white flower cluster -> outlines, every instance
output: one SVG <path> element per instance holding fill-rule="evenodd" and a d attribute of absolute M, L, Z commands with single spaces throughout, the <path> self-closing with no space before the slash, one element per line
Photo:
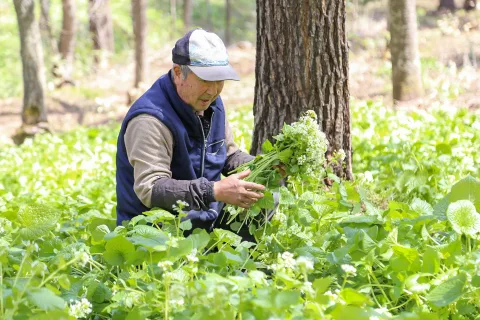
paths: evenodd
<path fill-rule="evenodd" d="M 4 218 L 0 218 L 0 234 L 2 234 L 6 232 L 7 231 L 11 230 L 12 225 L 11 221 L 8 220 Z"/>
<path fill-rule="evenodd" d="M 311 259 L 307 257 L 301 256 L 295 259 L 293 254 L 287 251 L 281 254 L 278 254 L 277 259 L 277 263 L 270 265 L 270 269 L 275 270 L 273 271 L 280 270 L 285 270 L 302 271 L 306 272 L 310 271 L 314 269 L 314 263 Z"/>
<path fill-rule="evenodd" d="M 347 274 L 354 276 L 356 276 L 357 269 L 353 266 L 348 264 L 342 264 L 341 267 L 343 271 Z"/>
<path fill-rule="evenodd" d="M 85 267 L 86 265 L 90 260 L 90 255 L 86 246 L 81 246 L 83 247 L 77 247 L 73 253 L 73 256 L 76 257 L 77 261 L 76 264 L 81 267 Z"/>
<path fill-rule="evenodd" d="M 81 300 L 75 302 L 71 300 L 72 305 L 71 303 L 69 310 L 69 315 L 76 318 L 76 319 L 81 318 L 86 318 L 92 311 L 92 305 L 86 298 L 82 298 Z"/>
<path fill-rule="evenodd" d="M 194 262 L 198 262 L 199 260 L 197 256 L 197 249 L 193 249 L 191 253 L 186 256 L 186 257 L 188 261 L 194 263 Z"/>
<path fill-rule="evenodd" d="M 319 130 L 319 126 L 317 122 L 317 117 L 314 111 L 310 110 L 296 122 L 290 125 L 285 125 L 280 134 L 274 137 L 276 140 L 275 146 L 279 152 L 289 149 L 292 153 L 288 162 L 284 164 L 289 168 L 298 167 L 298 171 L 289 173 L 297 174 L 304 174 L 318 178 L 323 169 L 328 142 L 324 133 Z"/>
<path fill-rule="evenodd" d="M 314 269 L 314 264 L 312 260 L 306 257 L 302 256 L 301 256 L 296 259 L 296 263 L 299 268 L 308 272 L 309 271 Z"/>
<path fill-rule="evenodd" d="M 158 262 L 157 266 L 160 267 L 163 271 L 167 271 L 168 270 L 173 266 L 173 262 L 166 260 L 167 261 L 162 261 Z"/>

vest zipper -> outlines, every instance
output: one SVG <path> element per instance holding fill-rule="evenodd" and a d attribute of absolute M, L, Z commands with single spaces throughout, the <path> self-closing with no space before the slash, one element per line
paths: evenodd
<path fill-rule="evenodd" d="M 210 134 L 212 126 L 211 124 L 210 124 L 210 128 L 206 137 L 205 138 L 204 128 L 201 120 L 199 116 L 197 114 L 197 117 L 200 123 L 203 139 L 203 143 L 204 143 L 202 151 L 201 170 L 201 177 L 203 177 L 204 173 L 205 160 L 207 145 L 208 138 Z M 215 111 L 213 111 L 211 117 L 210 123 L 211 123 L 213 122 L 213 118 L 215 113 Z"/>

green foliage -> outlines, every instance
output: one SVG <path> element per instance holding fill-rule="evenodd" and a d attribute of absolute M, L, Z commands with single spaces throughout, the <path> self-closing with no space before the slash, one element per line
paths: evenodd
<path fill-rule="evenodd" d="M 316 184 L 288 184 L 279 189 L 279 205 L 271 221 L 253 232 L 257 243 L 246 242 L 234 232 L 216 229 L 210 234 L 203 230 L 195 230 L 186 238 L 181 230 L 190 228 L 179 217 L 163 210 L 154 209 L 122 226 L 115 226 L 115 160 L 117 127 L 82 129 L 59 136 L 47 135 L 39 136 L 19 147 L 5 146 L 0 151 L 0 293 L 0 318 L 51 319 L 88 318 L 136 319 L 142 318 L 297 319 L 472 319 L 480 312 L 479 278 L 480 245 L 478 233 L 469 230 L 474 220 L 465 218 L 478 212 L 478 134 L 474 129 L 479 120 L 477 114 L 460 111 L 448 114 L 444 111 L 394 113 L 373 102 L 365 105 L 354 101 L 352 105 L 355 182 L 336 180 L 331 188 Z M 251 125 L 248 109 L 235 111 L 230 122 L 245 128 Z M 246 130 L 235 132 L 248 141 Z M 265 143 L 265 152 L 275 147 Z"/>

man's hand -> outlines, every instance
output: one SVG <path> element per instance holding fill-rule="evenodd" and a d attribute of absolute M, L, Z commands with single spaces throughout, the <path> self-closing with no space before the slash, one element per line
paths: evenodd
<path fill-rule="evenodd" d="M 249 208 L 264 196 L 263 193 L 257 192 L 265 190 L 265 186 L 251 182 L 244 181 L 242 180 L 250 174 L 250 169 L 242 172 L 232 175 L 214 183 L 213 191 L 215 199 L 222 202 L 244 208 Z"/>

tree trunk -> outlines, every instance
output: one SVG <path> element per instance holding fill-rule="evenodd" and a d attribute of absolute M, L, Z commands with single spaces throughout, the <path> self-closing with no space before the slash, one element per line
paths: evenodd
<path fill-rule="evenodd" d="M 114 47 L 113 26 L 109 4 L 109 0 L 89 0 L 89 27 L 92 37 L 94 50 L 114 52 Z"/>
<path fill-rule="evenodd" d="M 416 13 L 416 0 L 389 0 L 389 8 L 391 43 L 390 43 L 392 66 L 393 99 L 397 101 L 405 101 L 421 97 L 423 94 L 423 88 L 421 80 L 421 68 L 418 49 Z"/>
<path fill-rule="evenodd" d="M 352 179 L 351 142 L 351 130 L 349 104 L 348 73 L 348 45 L 346 35 L 346 0 L 328 1 L 307 0 L 303 1 L 279 0 L 257 0 L 257 49 L 254 112 L 255 123 L 251 153 L 256 154 L 260 152 L 262 143 L 266 140 L 279 133 L 284 123 L 291 123 L 297 120 L 305 110 L 313 110 L 317 113 L 319 123 L 329 142 L 328 157 L 335 151 L 343 149 L 346 155 L 344 168 L 340 167 L 334 168 L 338 176 Z"/>
<path fill-rule="evenodd" d="M 59 45 L 59 52 L 63 61 L 62 76 L 63 80 L 70 80 L 72 72 L 73 66 L 74 54 L 75 42 L 75 38 L 77 26 L 76 15 L 76 7 L 75 0 L 62 0 L 63 17 L 62 28 Z"/>
<path fill-rule="evenodd" d="M 171 30 L 171 39 L 174 39 L 176 36 L 176 23 L 177 19 L 176 8 L 176 0 L 170 0 L 170 12 L 172 25 Z"/>
<path fill-rule="evenodd" d="M 205 2 L 206 18 L 206 29 L 209 30 L 211 29 L 211 9 L 210 0 L 206 0 Z"/>
<path fill-rule="evenodd" d="M 192 26 L 192 15 L 193 11 L 192 4 L 192 0 L 184 0 L 184 30 L 186 34 L 191 28 Z"/>
<path fill-rule="evenodd" d="M 34 0 L 13 0 L 16 12 L 19 30 L 21 46 L 21 54 L 23 73 L 23 83 L 24 89 L 23 98 L 22 121 L 22 128 L 27 127 L 35 127 L 41 123 L 47 123 L 47 117 L 44 102 L 45 74 L 42 50 L 38 23 L 35 19 L 34 8 Z"/>
<path fill-rule="evenodd" d="M 226 14 L 225 19 L 226 17 L 225 24 L 225 43 L 227 46 L 231 44 L 231 0 L 226 0 L 225 5 Z"/>
<path fill-rule="evenodd" d="M 50 0 L 40 0 L 41 11 L 40 20 L 39 26 L 46 39 L 46 42 L 49 44 L 51 52 L 55 55 L 59 54 L 58 53 L 58 45 L 56 40 L 53 34 L 50 24 Z"/>
<path fill-rule="evenodd" d="M 477 8 L 477 0 L 465 0 L 464 7 L 465 10 L 473 10 Z"/>
<path fill-rule="evenodd" d="M 455 11 L 456 9 L 455 0 L 440 0 L 440 5 L 439 3 L 438 11 L 442 11 L 446 10 L 451 11 Z"/>
<path fill-rule="evenodd" d="M 132 0 L 132 8 L 133 26 L 135 41 L 135 63 L 136 61 L 135 70 L 135 88 L 139 87 L 140 83 L 145 82 L 146 66 L 146 59 L 147 61 L 146 52 L 146 31 L 147 27 L 146 6 L 146 0 Z"/>

